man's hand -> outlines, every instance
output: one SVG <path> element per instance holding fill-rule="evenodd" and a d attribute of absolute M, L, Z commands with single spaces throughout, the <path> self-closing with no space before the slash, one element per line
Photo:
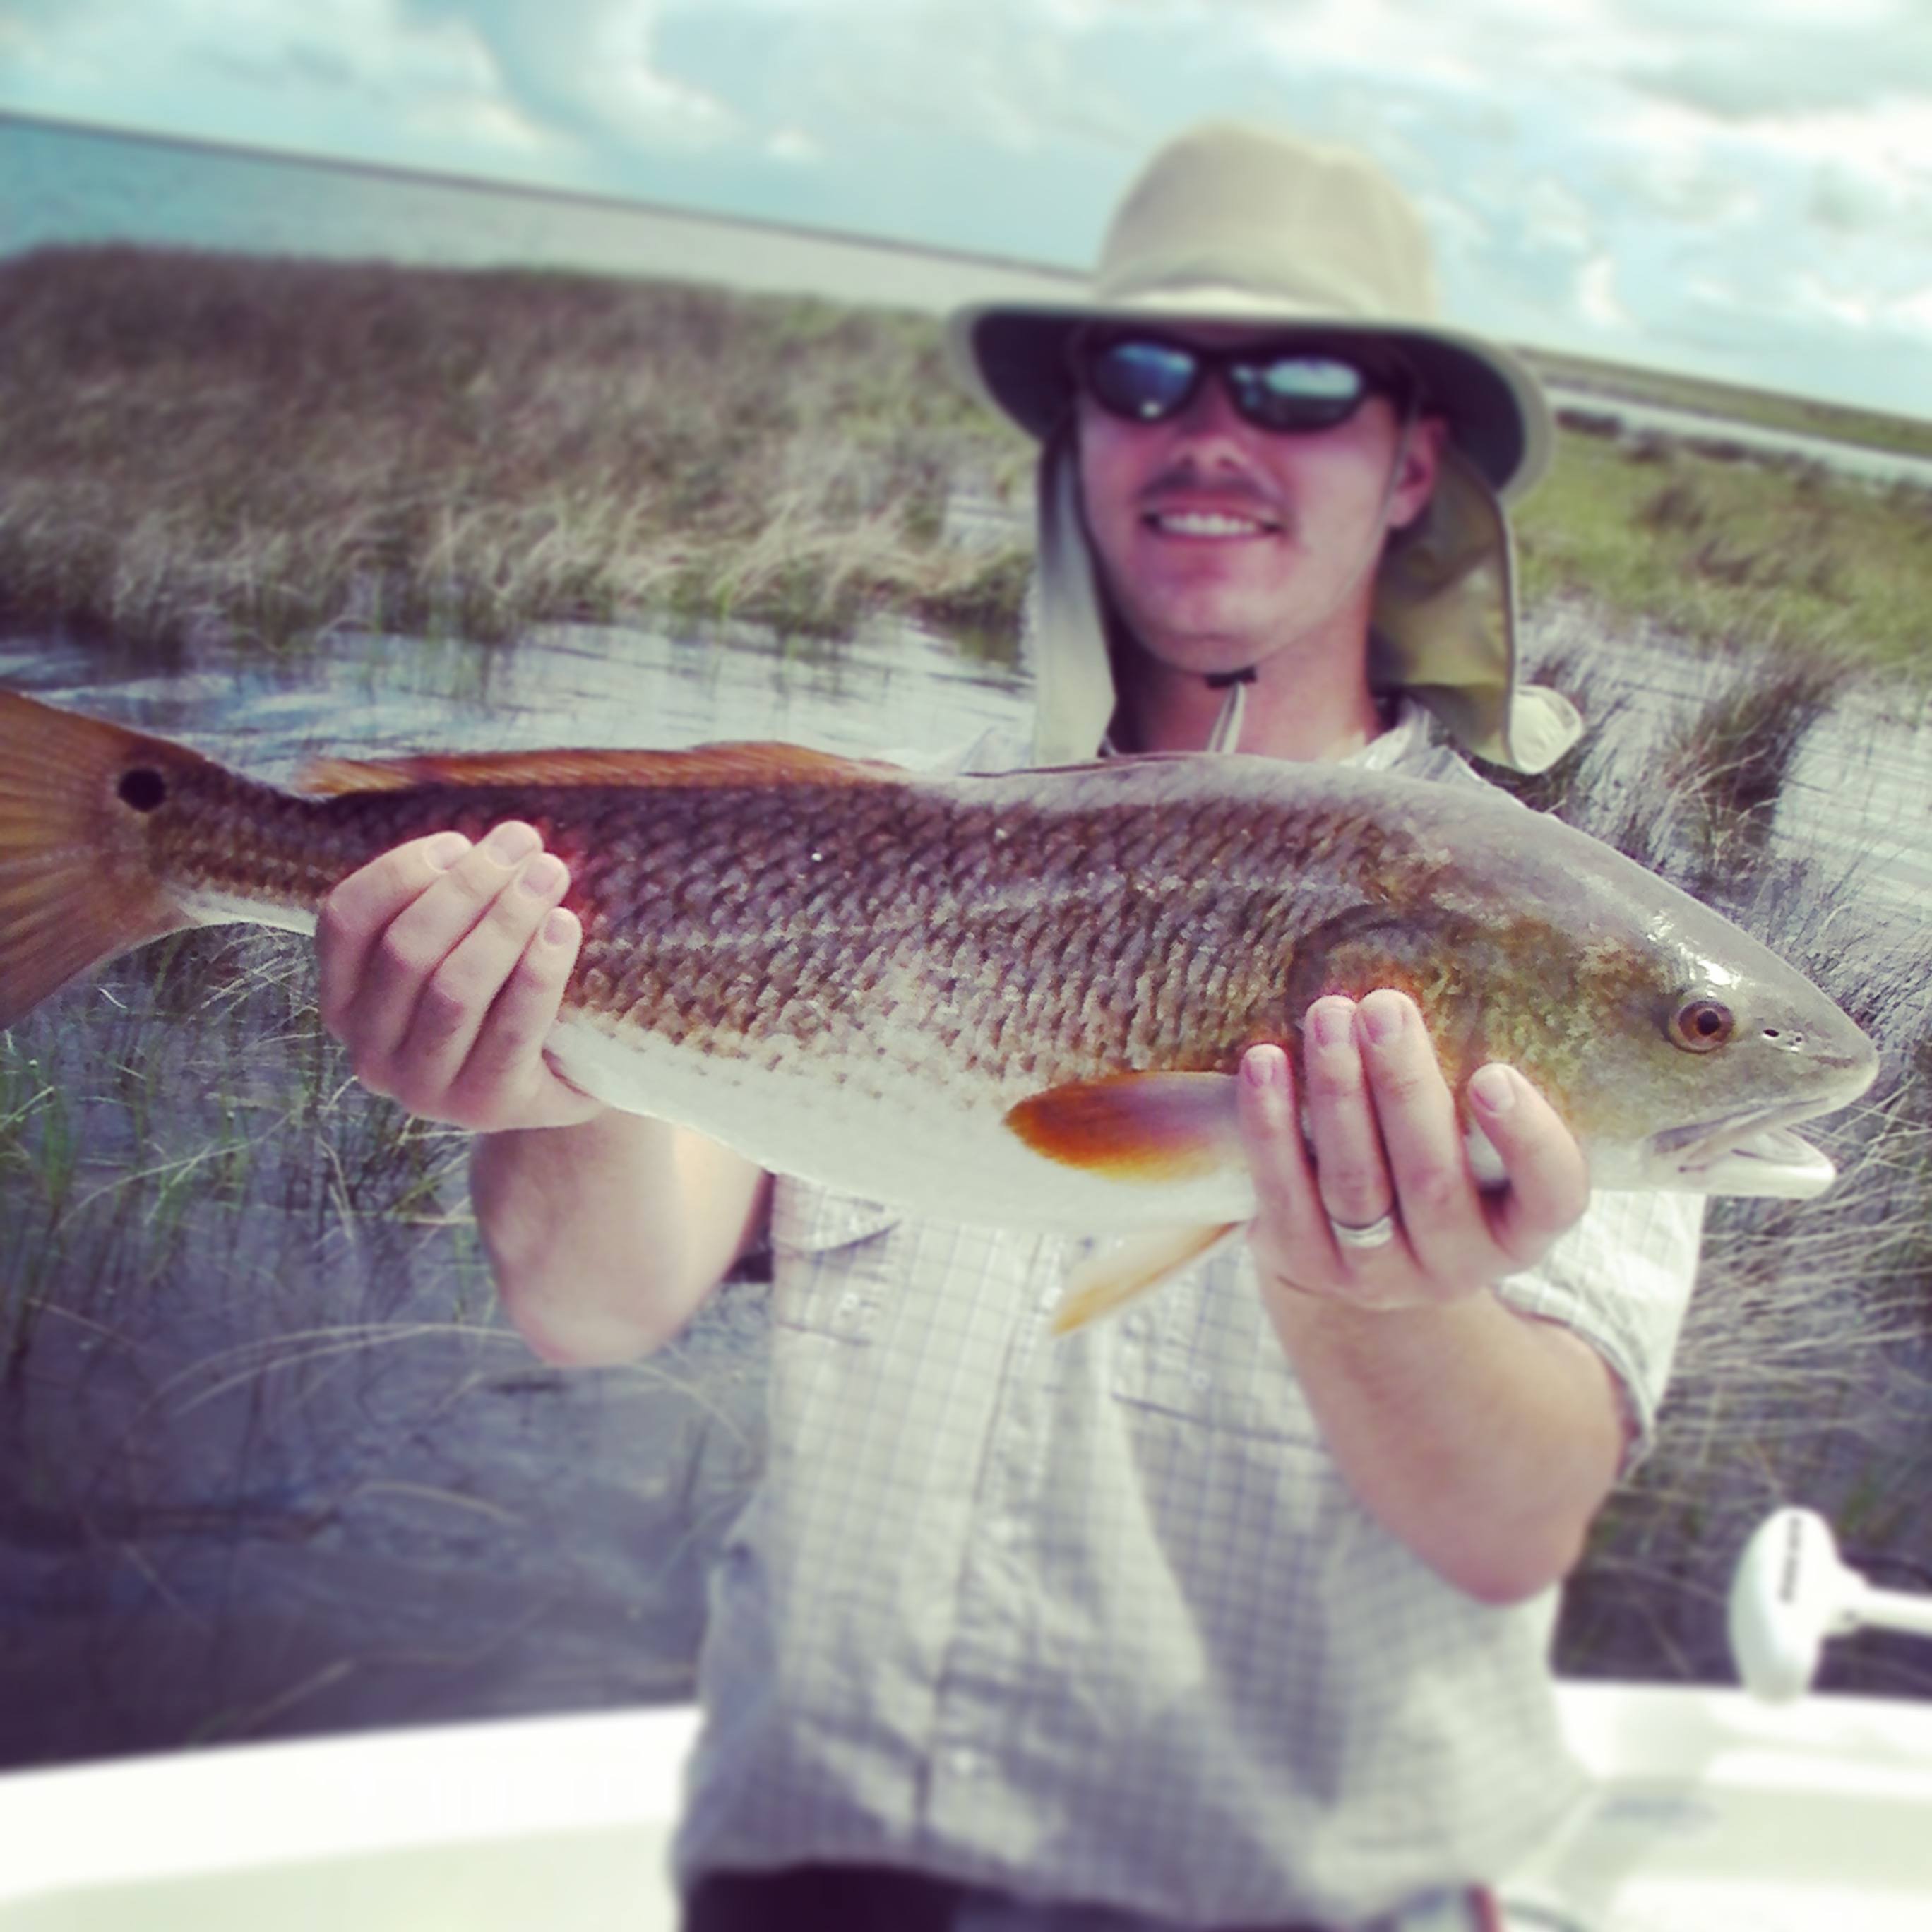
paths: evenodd
<path fill-rule="evenodd" d="M 559 904 L 568 883 L 567 871 L 531 826 L 512 820 L 497 826 L 478 844 L 449 831 L 396 847 L 342 881 L 323 904 L 317 927 L 320 1012 L 325 1026 L 348 1047 L 357 1078 L 413 1113 L 481 1132 L 574 1125 L 606 1110 L 551 1071 L 542 1054 L 583 936 L 577 917 Z"/>
<path fill-rule="evenodd" d="M 1469 1172 L 1454 1102 L 1418 1010 L 1404 994 L 1381 989 L 1360 1002 L 1329 996 L 1310 1008 L 1304 1038 L 1309 1156 L 1288 1058 L 1277 1046 L 1251 1048 L 1240 1070 L 1240 1116 L 1259 1203 L 1252 1238 L 1264 1282 L 1377 1310 L 1440 1306 L 1474 1294 L 1534 1263 L 1584 1213 L 1588 1198 L 1587 1169 L 1580 1148 L 1556 1113 L 1514 1069 L 1496 1064 L 1480 1070 L 1469 1084 L 1471 1112 L 1502 1157 L 1508 1185 L 1496 1192 L 1479 1188 Z M 1387 1240 L 1374 1239 L 1385 1216 L 1394 1220 Z M 1347 1240 L 1350 1229 L 1367 1233 L 1367 1244 Z"/>
<path fill-rule="evenodd" d="M 1382 988 L 1360 1001 L 1326 998 L 1309 1010 L 1304 1054 L 1310 1156 L 1287 1057 L 1274 1046 L 1252 1048 L 1242 1064 L 1239 1107 L 1259 1202 L 1252 1238 L 1268 1311 L 1335 1461 L 1358 1500 L 1390 1532 L 1455 1586 L 1489 1604 L 1516 1602 L 1546 1587 L 1576 1562 L 1592 1517 L 1616 1478 L 1628 1437 L 1614 1377 L 1589 1342 L 1557 1323 L 1522 1317 L 1487 1289 L 1536 1262 L 1588 1207 L 1587 1167 L 1569 1130 L 1519 1073 L 1499 1064 L 1479 1070 L 1471 1082 L 1471 1112 L 1500 1156 L 1508 1184 L 1499 1192 L 1478 1187 L 1468 1168 L 1453 1100 L 1416 1008 L 1403 994 Z M 1366 1245 L 1338 1236 L 1336 1228 L 1372 1231 Z"/>

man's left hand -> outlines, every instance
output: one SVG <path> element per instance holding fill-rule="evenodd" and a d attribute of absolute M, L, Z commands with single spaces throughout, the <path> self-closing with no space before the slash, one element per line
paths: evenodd
<path fill-rule="evenodd" d="M 1240 1125 L 1258 1198 L 1252 1240 L 1264 1282 L 1378 1310 L 1440 1305 L 1469 1296 L 1533 1264 L 1582 1215 L 1589 1198 L 1586 1163 L 1574 1138 L 1550 1104 L 1514 1069 L 1496 1063 L 1478 1070 L 1468 1084 L 1469 1112 L 1500 1156 L 1508 1181 L 1499 1190 L 1479 1186 L 1469 1168 L 1455 1104 L 1417 1008 L 1405 994 L 1383 988 L 1356 1002 L 1335 995 L 1311 1006 L 1304 1032 L 1304 1093 L 1298 1097 L 1289 1058 L 1278 1046 L 1256 1046 L 1244 1058 L 1239 1079 Z"/>

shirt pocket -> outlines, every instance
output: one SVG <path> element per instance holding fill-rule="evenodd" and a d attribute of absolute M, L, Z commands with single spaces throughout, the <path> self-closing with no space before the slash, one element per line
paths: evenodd
<path fill-rule="evenodd" d="M 850 1344 L 867 1345 L 874 1340 L 894 1270 L 888 1256 L 902 1216 L 879 1203 L 809 1184 L 782 1179 L 774 1202 L 772 1216 L 772 1321 L 789 1330 Z"/>
<path fill-rule="evenodd" d="M 1267 1316 L 1244 1253 L 1221 1257 L 1154 1292 L 1121 1316 L 1114 1341 L 1112 1394 L 1131 1408 L 1178 1420 L 1201 1432 L 1214 1431 L 1319 1448 L 1322 1439 L 1305 1396 Z"/>

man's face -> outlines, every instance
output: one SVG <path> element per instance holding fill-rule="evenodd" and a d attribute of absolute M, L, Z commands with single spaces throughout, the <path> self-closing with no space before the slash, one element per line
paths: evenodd
<path fill-rule="evenodd" d="M 1143 646 L 1162 662 L 1204 674 L 1243 668 L 1359 605 L 1364 628 L 1376 565 L 1387 532 L 1418 515 L 1432 485 L 1442 424 L 1430 418 L 1415 424 L 1397 470 L 1402 427 L 1395 404 L 1373 394 L 1343 424 L 1323 431 L 1286 434 L 1252 426 L 1237 413 L 1222 380 L 1211 375 L 1177 415 L 1158 424 L 1136 423 L 1108 413 L 1083 392 L 1078 399 L 1078 446 L 1087 526 L 1115 602 Z M 1204 326 L 1161 329 L 1166 338 L 1214 348 L 1281 340 L 1280 332 Z"/>

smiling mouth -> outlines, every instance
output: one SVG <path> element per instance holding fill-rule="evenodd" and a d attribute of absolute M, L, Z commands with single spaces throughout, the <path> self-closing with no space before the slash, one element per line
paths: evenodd
<path fill-rule="evenodd" d="M 1142 519 L 1144 526 L 1160 535 L 1214 540 L 1228 540 L 1276 535 L 1280 526 L 1266 519 L 1232 512 L 1204 511 L 1154 510 L 1146 512 Z"/>

